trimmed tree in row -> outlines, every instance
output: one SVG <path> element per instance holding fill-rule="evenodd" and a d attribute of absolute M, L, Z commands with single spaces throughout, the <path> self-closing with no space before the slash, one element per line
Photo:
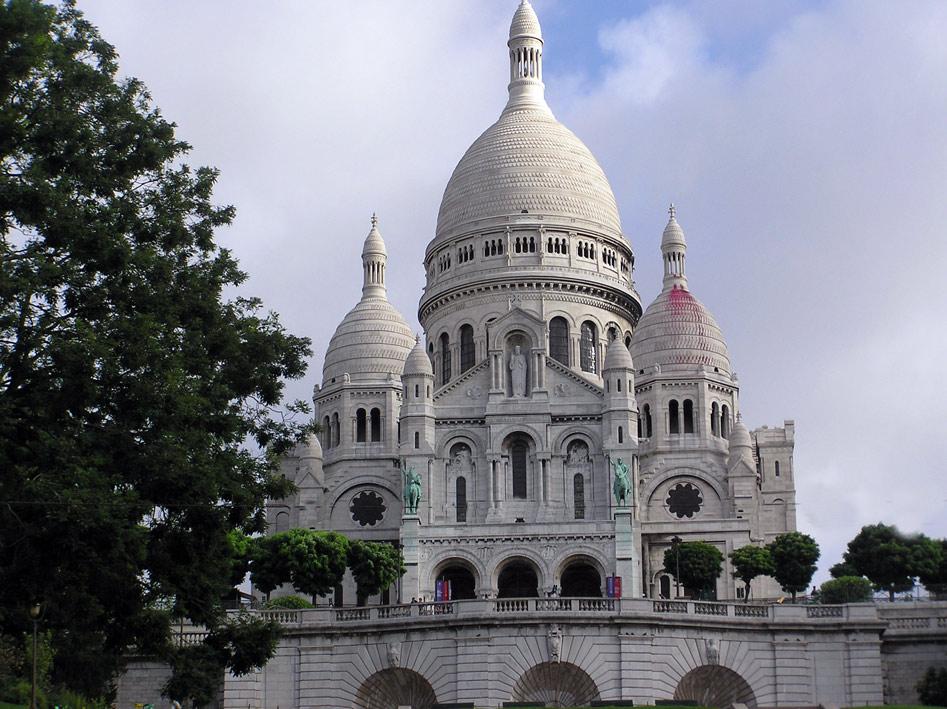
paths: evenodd
<path fill-rule="evenodd" d="M 868 579 L 876 591 L 886 591 L 889 595 L 889 599 L 893 601 L 895 593 L 911 590 L 917 578 L 930 592 L 943 593 L 947 588 L 947 539 L 931 539 L 921 534 L 903 534 L 894 525 L 878 524 L 864 526 L 849 543 L 842 562 L 831 567 L 830 572 L 833 578 L 852 577 L 863 577 Z"/>

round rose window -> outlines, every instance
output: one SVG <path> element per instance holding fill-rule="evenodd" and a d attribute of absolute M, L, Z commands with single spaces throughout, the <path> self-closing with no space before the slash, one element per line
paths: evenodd
<path fill-rule="evenodd" d="M 357 522 L 360 526 L 373 526 L 383 519 L 386 508 L 383 498 L 374 492 L 370 491 L 364 491 L 357 494 L 352 500 L 349 508 L 353 521 Z"/>
<path fill-rule="evenodd" d="M 683 483 L 675 486 L 669 490 L 666 502 L 669 512 L 674 515 L 679 519 L 687 518 L 691 518 L 700 511 L 703 501 L 701 493 L 699 489 L 690 483 Z"/>

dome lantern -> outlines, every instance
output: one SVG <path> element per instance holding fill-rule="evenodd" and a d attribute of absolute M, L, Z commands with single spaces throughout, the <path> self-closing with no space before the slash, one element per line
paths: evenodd
<path fill-rule="evenodd" d="M 508 45 L 510 54 L 510 70 L 509 99 L 506 110 L 514 110 L 528 107 L 549 110 L 544 98 L 544 85 L 542 81 L 542 56 L 543 42 L 538 17 L 528 0 L 522 0 L 511 23 Z"/>
<path fill-rule="evenodd" d="M 669 221 L 663 233 L 661 245 L 664 267 L 663 289 L 667 290 L 676 287 L 686 288 L 687 283 L 685 266 L 686 244 L 683 231 L 676 220 L 674 206 L 671 202 L 669 209 Z"/>

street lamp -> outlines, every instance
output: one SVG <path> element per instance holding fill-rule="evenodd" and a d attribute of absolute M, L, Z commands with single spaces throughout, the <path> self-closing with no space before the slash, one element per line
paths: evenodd
<path fill-rule="evenodd" d="M 671 540 L 675 551 L 676 573 L 675 577 L 676 591 L 676 598 L 680 599 L 680 571 L 679 548 L 683 540 L 678 536 L 674 536 Z"/>
<path fill-rule="evenodd" d="M 33 626 L 32 641 L 32 665 L 31 692 L 30 709 L 36 709 L 36 694 L 37 672 L 37 652 L 38 648 L 37 631 L 38 621 L 42 611 L 41 605 L 37 603 L 30 608 L 30 614 Z"/>

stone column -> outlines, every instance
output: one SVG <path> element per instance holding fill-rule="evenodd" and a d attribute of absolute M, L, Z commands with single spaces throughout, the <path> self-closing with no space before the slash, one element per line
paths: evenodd
<path fill-rule="evenodd" d="M 404 515 L 401 524 L 401 537 L 402 549 L 406 570 L 401 582 L 402 594 L 402 600 L 420 596 L 419 553 L 419 545 L 418 540 L 420 521 L 418 515 Z"/>

